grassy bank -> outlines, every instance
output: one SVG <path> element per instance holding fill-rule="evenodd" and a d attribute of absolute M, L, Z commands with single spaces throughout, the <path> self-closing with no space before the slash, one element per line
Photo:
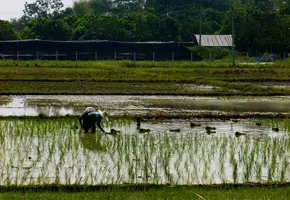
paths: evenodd
<path fill-rule="evenodd" d="M 112 61 L 83 61 L 79 62 L 69 61 L 40 61 L 36 67 L 34 61 L 6 61 L 0 61 L 0 84 L 1 82 L 0 94 L 157 94 L 166 95 L 164 94 L 196 95 L 290 95 L 289 85 L 290 69 L 286 67 L 282 67 L 278 64 L 274 65 L 264 65 L 228 67 L 224 61 L 214 66 L 210 66 L 204 62 L 190 63 L 192 62 L 151 62 L 147 61 L 134 63 L 130 61 L 117 61 L 116 63 Z M 211 89 L 203 89 L 204 86 L 211 86 Z"/>
<path fill-rule="evenodd" d="M 290 192 L 290 186 L 280 186 L 282 187 L 277 186 L 188 186 L 190 187 L 182 186 L 175 187 L 161 186 L 155 186 L 145 187 L 141 186 L 127 187 L 116 187 L 85 188 L 81 189 L 77 188 L 73 190 L 59 189 L 44 189 L 40 188 L 36 189 L 17 189 L 0 192 L 0 199 L 36 199 L 34 200 L 43 199 L 59 199 L 63 200 L 80 199 L 132 199 L 204 199 L 208 200 L 217 199 L 217 200 L 224 199 L 270 199 L 285 200 L 289 198 Z"/>

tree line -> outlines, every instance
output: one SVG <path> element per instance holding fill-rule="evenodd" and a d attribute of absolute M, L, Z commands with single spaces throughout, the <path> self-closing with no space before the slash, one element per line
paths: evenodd
<path fill-rule="evenodd" d="M 247 52 L 254 54 L 260 52 L 286 52 L 290 50 L 290 39 L 288 36 L 290 29 L 290 0 L 177 0 L 83 0 L 75 1 L 72 7 L 65 8 L 61 0 L 37 0 L 32 3 L 25 3 L 22 17 L 13 19 L 9 21 L 0 20 L 0 40 L 32 39 L 57 40 L 91 40 L 95 39 L 106 40 L 129 41 L 173 41 L 188 42 L 195 41 L 194 34 L 199 34 L 200 20 L 200 15 L 202 20 L 202 34 L 231 34 L 232 28 L 232 6 L 234 10 L 235 42 L 237 51 Z"/>

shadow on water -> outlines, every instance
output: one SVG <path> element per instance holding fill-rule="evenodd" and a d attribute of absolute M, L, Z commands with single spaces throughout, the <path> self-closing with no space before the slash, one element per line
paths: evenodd
<path fill-rule="evenodd" d="M 91 151 L 96 152 L 106 152 L 107 150 L 106 144 L 103 143 L 102 138 L 103 136 L 99 134 L 87 133 L 82 133 L 80 137 L 80 140 L 84 148 L 85 148 Z"/>

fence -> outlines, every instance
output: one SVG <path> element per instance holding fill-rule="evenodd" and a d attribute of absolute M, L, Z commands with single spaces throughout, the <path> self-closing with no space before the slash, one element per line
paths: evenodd
<path fill-rule="evenodd" d="M 56 52 L 33 51 L 2 51 L 0 54 L 0 59 L 7 60 L 14 60 L 18 61 L 25 60 L 35 60 L 37 64 L 38 60 L 53 60 L 58 61 L 62 60 L 81 61 L 96 61 L 105 60 L 110 61 L 129 60 L 134 62 L 141 61 L 172 61 L 170 62 L 179 61 L 186 61 L 191 62 L 200 61 L 202 57 L 192 52 L 119 52 L 115 51 L 110 53 L 111 52 L 80 52 L 78 51 L 70 52 L 54 51 Z M 289 55 L 287 53 L 279 54 L 273 54 L 265 53 L 258 55 L 254 57 L 249 57 L 247 53 L 239 53 L 236 57 L 236 63 L 246 65 L 255 64 L 266 63 L 270 64 L 278 60 L 284 62 L 284 66 Z M 214 53 L 208 51 L 208 54 L 204 60 L 206 62 L 210 65 L 214 65 L 221 59 L 217 59 Z M 223 63 L 227 63 L 230 67 L 232 64 L 232 55 L 233 54 L 229 53 L 228 57 L 222 59 Z"/>
<path fill-rule="evenodd" d="M 3 51 L 5 52 L 0 52 L 0 56 L 2 59 L 9 60 L 56 60 L 56 61 L 61 60 L 85 61 L 92 60 L 110 60 L 114 61 L 121 60 L 142 61 L 146 60 L 151 61 L 171 61 L 180 60 L 195 61 L 199 59 L 197 55 L 192 52 L 187 53 L 173 52 L 119 52 L 115 51 L 110 53 L 106 52 L 81 52 L 77 51 L 73 52 L 65 52 L 57 51 L 53 52 L 33 51 Z"/>

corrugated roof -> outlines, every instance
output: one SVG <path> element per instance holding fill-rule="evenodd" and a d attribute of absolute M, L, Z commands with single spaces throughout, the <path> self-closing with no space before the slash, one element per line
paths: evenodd
<path fill-rule="evenodd" d="M 231 47 L 232 45 L 232 35 L 201 35 L 201 46 L 214 47 Z M 200 35 L 199 34 L 195 34 L 195 38 L 196 38 L 198 44 L 200 45 L 199 43 L 199 39 Z"/>

